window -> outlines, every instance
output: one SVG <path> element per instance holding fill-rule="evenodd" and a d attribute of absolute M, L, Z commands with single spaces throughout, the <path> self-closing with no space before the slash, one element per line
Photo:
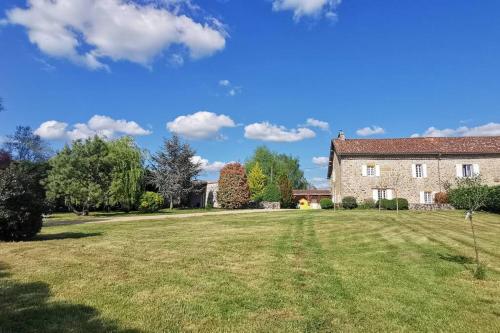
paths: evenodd
<path fill-rule="evenodd" d="M 472 164 L 463 164 L 462 167 L 462 177 L 472 177 L 473 173 L 473 168 Z"/>
<path fill-rule="evenodd" d="M 433 199 L 432 192 L 424 192 L 424 203 L 427 204 L 431 204 L 433 203 Z"/>
<path fill-rule="evenodd" d="M 376 170 L 375 166 L 367 166 L 367 176 L 375 176 L 376 174 Z"/>
<path fill-rule="evenodd" d="M 423 178 L 423 173 L 424 175 L 423 169 L 423 165 L 421 164 L 416 164 L 415 167 L 415 177 L 418 178 Z"/>
<path fill-rule="evenodd" d="M 387 198 L 387 190 L 385 189 L 378 189 L 378 200 L 385 199 Z"/>

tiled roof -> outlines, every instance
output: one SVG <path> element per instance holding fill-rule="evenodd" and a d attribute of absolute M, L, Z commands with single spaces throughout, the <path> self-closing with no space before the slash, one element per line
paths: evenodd
<path fill-rule="evenodd" d="M 500 154 L 500 136 L 487 136 L 483 137 L 432 137 L 410 138 L 382 139 L 348 139 L 344 140 L 336 139 L 332 141 L 335 151 L 340 155 L 408 155 L 431 154 Z"/>
<path fill-rule="evenodd" d="M 329 196 L 331 195 L 331 191 L 330 190 L 312 189 L 310 190 L 293 190 L 293 195 L 296 196 Z"/>

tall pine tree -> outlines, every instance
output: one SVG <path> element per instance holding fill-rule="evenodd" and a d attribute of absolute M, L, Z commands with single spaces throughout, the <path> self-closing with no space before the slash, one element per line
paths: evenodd
<path fill-rule="evenodd" d="M 193 158 L 196 154 L 187 143 L 182 143 L 176 134 L 172 138 L 164 141 L 163 148 L 153 156 L 153 162 L 151 176 L 151 182 L 165 198 L 169 200 L 170 204 L 170 209 L 173 209 L 174 201 L 180 201 L 183 197 L 196 189 L 194 181 L 201 171 L 201 167 L 200 163 L 196 163 Z"/>
<path fill-rule="evenodd" d="M 260 201 L 262 198 L 263 192 L 266 185 L 266 177 L 261 167 L 259 162 L 257 161 L 254 165 L 250 171 L 248 175 L 248 185 L 250 190 L 251 200 L 256 201 Z"/>

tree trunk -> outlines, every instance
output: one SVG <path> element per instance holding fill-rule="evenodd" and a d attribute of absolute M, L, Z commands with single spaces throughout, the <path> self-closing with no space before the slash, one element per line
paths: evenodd
<path fill-rule="evenodd" d="M 170 210 L 173 210 L 173 196 L 170 196 L 170 208 L 169 206 Z"/>
<path fill-rule="evenodd" d="M 475 232 L 472 215 L 472 211 L 469 211 L 469 220 L 471 227 L 474 244 L 475 255 L 476 259 L 476 264 L 478 268 L 480 265 L 476 239 Z"/>

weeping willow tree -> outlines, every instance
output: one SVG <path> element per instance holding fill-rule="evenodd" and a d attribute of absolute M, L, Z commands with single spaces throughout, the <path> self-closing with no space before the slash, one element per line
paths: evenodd
<path fill-rule="evenodd" d="M 144 176 L 144 160 L 142 152 L 131 137 L 125 137 L 109 143 L 109 158 L 113 167 L 111 176 L 110 197 L 110 205 L 119 205 L 123 210 L 128 211 L 137 206 L 142 190 L 142 180 Z"/>

